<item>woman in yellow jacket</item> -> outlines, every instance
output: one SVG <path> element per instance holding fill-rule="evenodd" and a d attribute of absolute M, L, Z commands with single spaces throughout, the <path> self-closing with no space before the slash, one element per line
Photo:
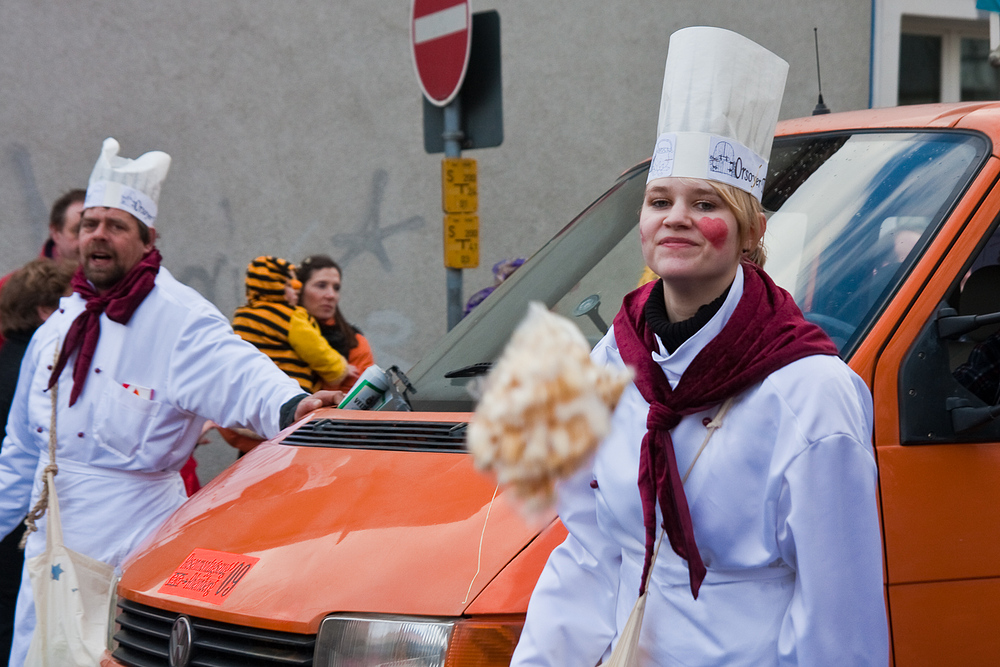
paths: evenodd
<path fill-rule="evenodd" d="M 294 305 L 301 285 L 295 278 L 295 267 L 285 260 L 270 256 L 260 256 L 248 265 L 246 280 L 247 304 L 236 309 L 232 326 L 236 333 L 266 354 L 287 374 L 298 382 L 304 391 L 311 392 L 340 385 L 356 373 L 342 354 L 333 349 L 320 333 L 319 325 L 305 309 Z"/>
<path fill-rule="evenodd" d="M 348 322 L 341 312 L 339 305 L 342 285 L 342 268 L 327 255 L 312 255 L 302 260 L 297 270 L 297 275 L 302 285 L 297 301 L 319 325 L 320 332 L 329 344 L 348 359 L 348 363 L 356 368 L 359 374 L 375 363 L 370 344 L 357 327 Z M 353 383 L 352 378 L 333 389 L 348 391 Z"/>

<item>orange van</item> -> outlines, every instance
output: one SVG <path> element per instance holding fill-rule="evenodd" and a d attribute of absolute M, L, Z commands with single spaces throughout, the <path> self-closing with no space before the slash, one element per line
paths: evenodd
<path fill-rule="evenodd" d="M 318 411 L 241 459 L 181 507 L 126 564 L 117 589 L 105 666 L 269 665 L 455 667 L 506 665 L 517 641 L 530 593 L 550 551 L 566 534 L 555 515 L 523 521 L 505 490 L 475 471 L 463 445 L 477 378 L 486 372 L 533 299 L 574 320 L 593 343 L 601 337 L 643 269 L 637 236 L 637 213 L 644 190 L 646 163 L 633 168 L 539 251 L 396 382 L 410 410 Z M 995 147 L 1000 137 L 1000 102 L 867 110 L 780 122 L 763 200 L 768 212 L 768 273 L 794 295 L 806 317 L 822 326 L 873 391 L 887 600 L 895 665 L 1000 665 L 1000 430 L 997 388 L 1000 384 L 1000 166 Z"/>

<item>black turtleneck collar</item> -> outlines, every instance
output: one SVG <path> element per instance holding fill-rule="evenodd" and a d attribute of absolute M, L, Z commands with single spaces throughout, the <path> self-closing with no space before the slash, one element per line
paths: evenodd
<path fill-rule="evenodd" d="M 708 304 L 701 306 L 693 317 L 676 323 L 670 321 L 666 310 L 663 280 L 658 280 L 650 294 L 644 309 L 646 321 L 655 334 L 659 336 L 669 354 L 673 354 L 682 344 L 702 328 L 721 308 L 727 297 L 732 284 L 716 299 Z"/>

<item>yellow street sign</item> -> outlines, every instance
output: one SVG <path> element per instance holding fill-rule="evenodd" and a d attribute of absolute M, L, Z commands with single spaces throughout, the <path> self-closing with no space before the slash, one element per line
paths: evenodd
<path fill-rule="evenodd" d="M 477 164 L 475 159 L 467 158 L 442 158 L 442 204 L 444 213 L 476 213 L 478 209 Z"/>
<path fill-rule="evenodd" d="M 477 214 L 446 214 L 444 218 L 444 264 L 446 268 L 458 269 L 477 268 L 479 264 L 479 219 Z"/>

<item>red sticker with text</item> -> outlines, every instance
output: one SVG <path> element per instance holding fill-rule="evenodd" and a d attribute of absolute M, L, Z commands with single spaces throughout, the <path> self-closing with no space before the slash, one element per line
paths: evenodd
<path fill-rule="evenodd" d="M 216 604 L 221 604 L 243 578 L 260 559 L 255 557 L 203 549 L 195 549 L 168 579 L 158 592 Z"/>

